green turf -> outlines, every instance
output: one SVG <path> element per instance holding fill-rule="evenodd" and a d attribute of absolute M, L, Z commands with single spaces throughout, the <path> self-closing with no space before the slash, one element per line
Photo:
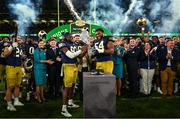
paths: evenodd
<path fill-rule="evenodd" d="M 126 98 L 126 96 L 120 97 L 117 98 L 117 108 L 116 117 L 121 118 L 128 118 L 133 117 L 140 118 L 145 117 L 152 118 L 157 117 L 155 118 L 172 117 L 179 117 L 180 119 L 180 111 L 179 109 L 180 105 L 179 100 L 180 102 L 180 97 L 169 97 L 163 98 L 160 94 L 153 92 L 152 96 L 150 97 L 129 98 Z M 62 102 L 62 98 L 48 99 L 48 101 L 44 103 L 40 104 L 38 104 L 34 99 L 30 102 L 25 102 L 24 100 L 25 106 L 23 107 L 19 107 L 17 108 L 17 112 L 10 112 L 6 110 L 6 104 L 4 100 L 3 101 L 4 94 L 0 94 L 0 118 L 6 117 L 7 118 L 12 118 L 10 117 L 17 118 L 23 117 L 28 118 L 59 118 L 63 117 L 60 113 Z M 83 109 L 82 102 L 76 101 L 78 102 L 75 103 L 80 104 L 80 108 L 76 109 L 69 109 L 69 111 L 73 116 L 75 118 L 79 118 L 83 117 Z"/>
<path fill-rule="evenodd" d="M 159 117 L 163 118 L 164 117 L 180 117 L 180 110 L 178 109 L 180 105 L 179 101 L 180 99 L 180 98 L 175 98 L 176 97 L 172 98 L 163 98 L 157 99 L 147 98 L 129 99 L 117 99 L 117 113 L 116 117 L 124 117 L 128 118 L 131 117 L 135 117 L 139 118 L 146 117 L 151 118 L 156 117 L 160 118 Z"/>
<path fill-rule="evenodd" d="M 24 101 L 25 105 L 24 107 L 17 107 L 17 112 L 10 112 L 6 110 L 6 106 L 5 102 L 3 102 L 1 103 L 0 108 L 0 118 L 5 117 L 11 117 L 15 118 L 19 117 L 34 118 L 43 118 L 48 117 L 50 118 L 55 117 L 53 118 L 64 117 L 60 115 L 62 100 L 57 98 L 55 99 L 49 99 L 48 101 L 41 104 L 40 104 L 33 100 L 34 101 L 29 102 L 25 102 Z M 82 108 L 78 108 L 79 109 L 69 109 L 69 112 L 73 114 L 73 117 L 83 117 Z M 82 107 L 82 103 L 78 102 L 76 103 L 78 104 Z M 1 100 L 2 101 L 2 97 Z"/>

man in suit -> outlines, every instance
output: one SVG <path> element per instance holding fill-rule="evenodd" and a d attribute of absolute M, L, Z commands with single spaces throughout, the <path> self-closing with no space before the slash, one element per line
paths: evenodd
<path fill-rule="evenodd" d="M 46 54 L 47 56 L 47 60 L 51 60 L 55 62 L 54 63 L 49 65 L 48 66 L 47 71 L 48 75 L 49 91 L 49 92 L 51 96 L 55 96 L 56 97 L 60 95 L 59 92 L 62 80 L 60 76 L 62 62 L 61 64 L 61 57 L 59 49 L 58 49 L 56 44 L 57 44 L 56 40 L 55 38 L 51 38 L 49 42 L 50 46 L 51 47 L 47 50 Z"/>
<path fill-rule="evenodd" d="M 127 66 L 128 77 L 130 84 L 130 92 L 132 97 L 136 96 L 138 94 L 139 90 L 139 83 L 138 78 L 139 64 L 138 66 L 140 53 L 140 47 L 139 49 L 136 45 L 136 41 L 135 38 L 130 38 L 129 42 L 129 46 L 127 47 L 125 47 L 125 55 L 124 53 L 125 57 Z"/>
<path fill-rule="evenodd" d="M 174 47 L 174 41 L 170 38 L 166 38 L 166 46 L 162 47 L 161 48 L 159 51 L 157 56 L 158 56 L 160 72 L 162 88 L 162 91 L 164 96 L 168 95 L 172 96 L 173 94 L 173 89 L 174 91 L 173 87 L 174 79 L 176 74 L 177 66 L 177 61 L 179 60 L 179 56 L 175 48 Z"/>

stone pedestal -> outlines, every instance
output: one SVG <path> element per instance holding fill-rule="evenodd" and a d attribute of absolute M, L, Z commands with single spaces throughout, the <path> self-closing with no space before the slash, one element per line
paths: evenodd
<path fill-rule="evenodd" d="M 90 72 L 84 72 L 83 75 L 83 99 L 84 117 L 90 118 L 92 117 L 96 117 L 100 118 L 105 117 L 103 118 L 111 117 L 115 117 L 116 111 L 116 103 L 115 84 L 115 76 L 111 74 L 97 75 L 91 75 Z"/>

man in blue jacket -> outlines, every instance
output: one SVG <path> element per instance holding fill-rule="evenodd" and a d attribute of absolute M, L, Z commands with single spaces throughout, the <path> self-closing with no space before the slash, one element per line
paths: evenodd
<path fill-rule="evenodd" d="M 177 62 L 179 59 L 179 55 L 177 53 L 176 49 L 174 49 L 174 41 L 170 38 L 166 38 L 166 46 L 162 47 L 161 48 L 158 53 L 159 66 L 160 70 L 161 81 L 162 87 L 162 91 L 164 96 L 168 95 L 172 96 L 173 94 L 173 85 L 175 84 L 173 84 L 176 73 L 177 67 Z"/>

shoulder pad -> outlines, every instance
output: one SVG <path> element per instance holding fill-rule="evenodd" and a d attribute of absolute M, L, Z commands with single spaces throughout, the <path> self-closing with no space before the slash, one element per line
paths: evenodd
<path fill-rule="evenodd" d="M 60 48 L 66 47 L 66 44 L 64 42 L 60 42 L 58 45 L 59 49 Z"/>

